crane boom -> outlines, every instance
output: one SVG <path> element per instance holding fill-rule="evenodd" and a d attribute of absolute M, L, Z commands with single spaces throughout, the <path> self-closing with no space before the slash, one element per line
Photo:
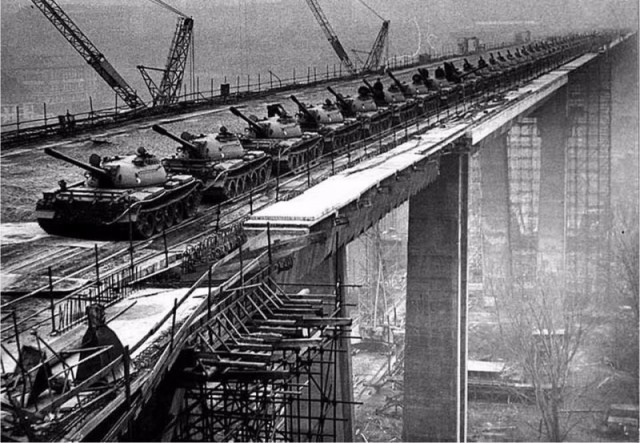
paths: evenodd
<path fill-rule="evenodd" d="M 384 20 L 382 26 L 382 27 L 378 34 L 370 52 L 364 65 L 363 70 L 365 72 L 370 71 L 376 69 L 379 65 L 382 57 L 382 53 L 386 45 L 387 41 L 389 26 L 389 20 Z"/>
<path fill-rule="evenodd" d="M 177 100 L 182 82 L 190 48 L 192 41 L 194 20 L 176 9 L 159 0 L 151 0 L 151 1 L 164 7 L 179 15 L 175 32 L 170 47 L 166 63 L 164 69 L 137 66 L 146 84 L 153 99 L 154 106 L 172 104 Z M 163 73 L 159 86 L 155 83 L 147 71 L 150 70 L 159 71 Z"/>
<path fill-rule="evenodd" d="M 174 102 L 181 87 L 188 56 L 192 35 L 194 22 L 192 18 L 186 17 L 179 17 L 176 29 L 167 59 L 165 70 L 159 88 L 160 96 L 168 103 Z"/>
<path fill-rule="evenodd" d="M 341 61 L 350 73 L 355 74 L 357 71 L 344 48 L 340 42 L 337 36 L 316 0 L 306 0 L 314 16 L 320 25 L 326 37 Z"/>
<path fill-rule="evenodd" d="M 33 4 L 37 7 L 54 26 L 84 59 L 131 108 L 141 107 L 145 106 L 144 102 L 138 97 L 134 89 L 130 87 L 124 79 L 120 76 L 112 65 L 107 61 L 105 57 L 91 42 L 54 0 L 31 0 Z"/>

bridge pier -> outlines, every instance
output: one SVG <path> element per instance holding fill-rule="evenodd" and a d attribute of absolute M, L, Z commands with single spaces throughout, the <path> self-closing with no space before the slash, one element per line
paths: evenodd
<path fill-rule="evenodd" d="M 540 136 L 540 185 L 539 208 L 538 237 L 538 254 L 537 263 L 538 275 L 551 274 L 559 277 L 564 273 L 565 243 L 565 163 L 567 142 L 566 99 L 567 88 L 561 88 L 552 99 L 542 106 L 537 114 L 538 128 Z"/>
<path fill-rule="evenodd" d="M 481 142 L 481 149 L 479 150 L 481 175 L 481 194 L 482 264 L 483 286 L 486 294 L 490 294 L 495 290 L 499 290 L 509 284 L 512 278 L 511 233 L 510 190 L 508 168 L 508 146 L 506 133 L 493 137 L 489 137 Z"/>
<path fill-rule="evenodd" d="M 407 285 L 404 421 L 403 441 L 464 441 L 466 425 L 466 298 L 468 153 L 455 153 L 441 157 L 439 175 L 436 181 L 410 198 Z"/>

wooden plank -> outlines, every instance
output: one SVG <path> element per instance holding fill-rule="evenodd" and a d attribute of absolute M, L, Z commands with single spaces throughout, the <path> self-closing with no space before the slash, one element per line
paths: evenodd
<path fill-rule="evenodd" d="M 296 326 L 296 320 L 282 319 L 255 319 L 248 323 L 258 326 L 279 326 L 283 327 L 290 326 Z"/>
<path fill-rule="evenodd" d="M 321 345 L 322 339 L 314 338 L 305 338 L 303 339 L 285 339 L 273 344 L 274 349 L 298 349 L 306 347 Z"/>
<path fill-rule="evenodd" d="M 215 352 L 200 352 L 196 354 L 196 358 L 201 359 L 207 359 L 226 358 L 231 359 L 236 358 L 240 358 L 267 361 L 271 360 L 272 356 L 272 353 L 254 352 L 250 352 L 230 351 L 232 352 L 224 351 L 217 351 Z"/>
<path fill-rule="evenodd" d="M 258 368 L 265 368 L 268 362 L 259 362 L 242 360 L 238 360 L 220 359 L 221 360 L 213 359 L 200 359 L 201 362 L 207 366 L 222 367 L 228 368 L 229 367 L 235 367 Z"/>
<path fill-rule="evenodd" d="M 295 321 L 299 326 L 310 327 L 335 326 L 349 326 L 353 323 L 351 318 L 324 317 L 323 317 L 308 317 Z"/>

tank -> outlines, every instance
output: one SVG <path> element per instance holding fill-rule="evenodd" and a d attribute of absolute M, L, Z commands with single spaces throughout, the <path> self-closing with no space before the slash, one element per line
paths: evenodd
<path fill-rule="evenodd" d="M 394 84 L 385 90 L 380 78 L 372 85 L 365 79 L 362 80 L 370 90 L 376 103 L 380 107 L 386 107 L 392 110 L 392 123 L 394 126 L 406 123 L 416 118 L 420 112 L 420 107 L 418 101 L 411 99 L 407 100 L 401 90 Z"/>
<path fill-rule="evenodd" d="M 280 104 L 273 104 L 267 106 L 268 114 L 266 118 L 260 119 L 252 115 L 248 117 L 243 114 L 235 107 L 230 107 L 230 111 L 248 124 L 244 134 L 238 138 L 245 149 L 265 152 L 272 160 L 272 172 L 278 175 L 304 167 L 309 162 L 316 161 L 322 154 L 323 144 L 323 137 L 319 134 L 304 132 L 295 118 L 287 114 Z"/>
<path fill-rule="evenodd" d="M 388 76 L 389 76 L 396 86 L 404 96 L 406 98 L 415 98 L 421 95 L 426 95 L 428 92 L 428 88 L 420 82 L 416 81 L 418 78 L 412 76 L 412 83 L 410 84 L 401 81 L 393 74 L 391 70 L 386 70 Z"/>
<path fill-rule="evenodd" d="M 209 201 L 216 202 L 223 201 L 244 193 L 267 182 L 271 174 L 271 159 L 265 152 L 258 150 L 248 150 L 243 147 L 237 135 L 229 132 L 223 125 L 218 133 L 194 135 L 184 131 L 179 138 L 159 125 L 153 125 L 152 129 L 156 132 L 169 138 L 179 143 L 175 155 L 170 158 L 163 159 L 162 164 L 169 173 L 191 175 L 204 182 L 203 197 Z"/>
<path fill-rule="evenodd" d="M 336 97 L 336 103 L 344 117 L 359 119 L 362 123 L 363 136 L 370 137 L 382 133 L 390 128 L 392 124 L 392 111 L 388 108 L 378 108 L 373 98 L 371 91 L 365 86 L 358 87 L 358 94 L 356 97 L 344 96 L 328 86 L 328 91 Z"/>
<path fill-rule="evenodd" d="M 339 152 L 345 149 L 352 143 L 358 142 L 362 137 L 362 122 L 355 118 L 349 118 L 344 116 L 337 105 L 328 99 L 323 104 L 313 105 L 305 104 L 298 100 L 294 94 L 289 97 L 298 106 L 299 112 L 297 115 L 298 120 L 302 129 L 311 132 L 315 132 L 323 136 L 324 144 L 324 153 L 335 152 Z"/>
<path fill-rule="evenodd" d="M 96 154 L 91 155 L 88 163 L 76 160 L 50 148 L 44 148 L 46 154 L 85 170 L 85 180 L 71 185 L 61 179 L 58 189 L 46 192 L 36 205 L 36 215 L 39 225 L 50 234 L 70 236 L 116 236 L 126 238 L 131 234 L 135 238 L 148 238 L 195 215 L 201 198 L 202 182 L 192 176 L 183 174 L 169 175 L 158 158 L 150 154 L 143 148 L 138 148 L 136 155 L 107 157 L 101 158 Z"/>
<path fill-rule="evenodd" d="M 415 100 L 418 104 L 418 114 L 433 114 L 439 107 L 440 95 L 435 91 L 431 90 L 420 74 L 413 74 L 411 83 L 401 82 L 390 70 L 386 70 L 387 74 L 406 98 Z M 425 71 L 428 78 L 428 71 Z"/>
<path fill-rule="evenodd" d="M 451 83 L 459 86 L 459 90 L 461 94 L 461 99 L 472 96 L 476 91 L 476 86 L 478 86 L 478 78 L 474 75 L 475 71 L 473 70 L 463 73 L 451 62 L 444 62 L 445 78 Z"/>

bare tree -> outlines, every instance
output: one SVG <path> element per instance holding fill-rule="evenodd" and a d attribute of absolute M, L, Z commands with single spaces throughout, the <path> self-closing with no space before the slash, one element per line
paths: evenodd
<path fill-rule="evenodd" d="M 609 348 L 611 364 L 615 369 L 624 371 L 634 378 L 637 393 L 639 372 L 638 367 L 638 350 L 639 300 L 640 268 L 639 257 L 638 206 L 625 204 L 615 207 L 615 217 L 613 241 L 612 274 L 614 292 L 612 299 L 614 312 L 613 331 Z"/>
<path fill-rule="evenodd" d="M 531 385 L 535 404 L 540 414 L 541 430 L 548 441 L 563 441 L 576 423 L 571 421 L 572 417 L 562 412 L 563 406 L 576 391 L 571 375 L 572 364 L 593 325 L 592 317 L 589 313 L 589 301 L 581 294 L 572 293 L 564 289 L 562 283 L 548 278 L 527 284 L 522 283 L 514 284 L 509 289 L 503 288 L 495 292 L 496 305 L 496 315 L 499 331 L 499 341 L 503 354 L 507 359 L 521 368 L 525 381 Z"/>

